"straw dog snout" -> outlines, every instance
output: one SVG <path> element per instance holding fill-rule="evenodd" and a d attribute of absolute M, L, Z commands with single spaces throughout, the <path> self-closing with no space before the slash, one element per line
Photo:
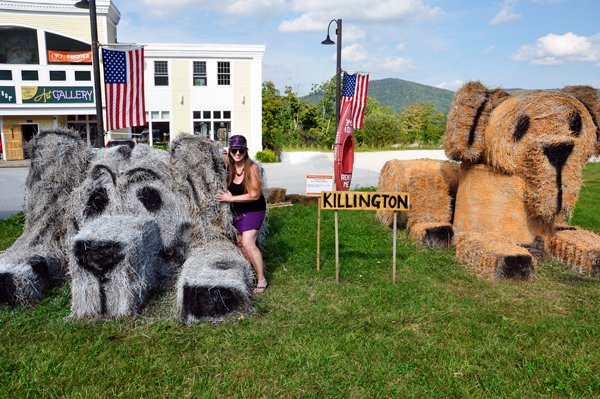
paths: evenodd
<path fill-rule="evenodd" d="M 165 263 L 161 256 L 163 246 L 160 230 L 153 219 L 130 216 L 105 216 L 96 219 L 83 227 L 73 240 L 71 257 L 72 291 L 73 298 L 72 317 L 85 318 L 97 316 L 109 318 L 119 318 L 133 315 L 139 312 L 151 290 L 157 288 L 162 277 L 165 273 Z"/>

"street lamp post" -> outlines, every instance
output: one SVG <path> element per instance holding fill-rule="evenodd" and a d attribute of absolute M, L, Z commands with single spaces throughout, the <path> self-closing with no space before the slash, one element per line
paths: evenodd
<path fill-rule="evenodd" d="M 325 45 L 329 45 L 336 44 L 330 39 L 329 30 L 332 22 L 336 22 L 337 26 L 336 32 L 337 36 L 337 57 L 336 80 L 336 129 L 338 125 L 340 118 L 340 103 L 341 95 L 340 97 L 341 85 L 341 67 L 342 33 L 342 19 L 335 19 L 330 21 L 327 31 L 327 38 L 321 43 Z"/>
<path fill-rule="evenodd" d="M 82 0 L 75 4 L 75 7 L 85 9 L 89 9 L 90 17 L 91 34 L 92 42 L 92 56 L 94 75 L 94 83 L 96 96 L 95 97 L 97 120 L 97 144 L 98 148 L 103 148 L 104 128 L 102 110 L 102 100 L 100 75 L 99 54 L 98 50 L 99 46 L 98 37 L 96 11 L 96 4 L 95 0 Z"/>

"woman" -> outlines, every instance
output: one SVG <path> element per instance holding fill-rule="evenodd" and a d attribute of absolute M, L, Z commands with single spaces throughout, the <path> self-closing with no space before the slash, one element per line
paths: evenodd
<path fill-rule="evenodd" d="M 257 275 L 257 286 L 253 292 L 257 293 L 263 293 L 268 285 L 264 273 L 264 264 L 262 255 L 256 244 L 258 235 L 258 231 L 262 224 L 266 213 L 266 202 L 261 189 L 261 180 L 259 168 L 249 157 L 247 151 L 247 143 L 245 137 L 240 135 L 230 137 L 228 157 L 226 161 L 228 173 L 227 182 L 227 192 L 219 191 L 216 197 L 221 202 L 231 202 L 234 215 L 234 224 L 238 232 L 237 240 L 241 250 L 245 257 L 253 266 Z"/>

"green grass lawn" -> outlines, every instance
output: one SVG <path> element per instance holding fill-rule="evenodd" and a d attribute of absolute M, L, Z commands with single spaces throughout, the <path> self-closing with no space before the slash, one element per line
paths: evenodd
<path fill-rule="evenodd" d="M 322 211 L 321 272 L 316 271 L 317 206 L 294 205 L 269 211 L 270 237 L 264 253 L 270 286 L 265 293 L 256 297 L 256 313 L 218 324 L 181 325 L 164 310 L 173 294 L 159 295 L 140 318 L 116 322 L 74 322 L 67 319 L 70 300 L 68 286 L 57 290 L 42 303 L 32 307 L 0 309 L 0 397 L 125 397 L 222 398 L 285 397 L 301 398 L 492 397 L 532 398 L 541 397 L 600 397 L 600 279 L 582 277 L 557 262 L 540 263 L 536 270 L 536 279 L 529 282 L 509 281 L 494 283 L 479 279 L 454 259 L 454 251 L 425 249 L 412 244 L 403 230 L 398 233 L 397 284 L 392 284 L 392 231 L 380 225 L 373 212 L 339 211 L 341 283 L 336 285 L 333 211 Z M 579 203 L 571 222 L 600 233 L 600 163 L 587 165 Z M 19 224 L 6 220 L 0 222 L 0 248 L 7 248 L 20 232 L 4 233 Z"/>

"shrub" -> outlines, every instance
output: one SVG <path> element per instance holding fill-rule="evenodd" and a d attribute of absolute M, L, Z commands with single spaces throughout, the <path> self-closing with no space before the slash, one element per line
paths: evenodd
<path fill-rule="evenodd" d="M 260 151 L 256 153 L 256 159 L 261 162 L 266 163 L 271 163 L 276 161 L 275 154 L 273 150 L 269 149 L 265 149 L 262 151 Z"/>

